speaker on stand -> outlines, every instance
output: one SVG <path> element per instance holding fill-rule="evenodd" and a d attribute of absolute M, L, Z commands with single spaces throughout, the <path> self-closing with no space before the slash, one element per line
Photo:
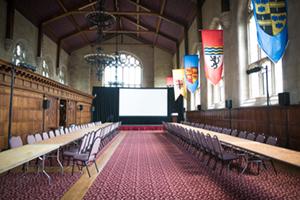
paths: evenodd
<path fill-rule="evenodd" d="M 229 115 L 230 129 L 232 128 L 232 123 L 231 114 L 232 104 L 232 100 L 231 99 L 227 99 L 226 101 L 225 99 L 225 106 L 228 110 L 229 111 Z"/>
<path fill-rule="evenodd" d="M 289 148 L 287 147 L 289 147 L 289 141 L 288 124 L 288 111 L 287 106 L 291 105 L 290 104 L 290 97 L 289 92 L 281 92 L 283 93 L 278 93 L 278 99 L 279 105 L 283 107 L 285 110 L 285 140 L 286 138 L 285 147 Z"/>

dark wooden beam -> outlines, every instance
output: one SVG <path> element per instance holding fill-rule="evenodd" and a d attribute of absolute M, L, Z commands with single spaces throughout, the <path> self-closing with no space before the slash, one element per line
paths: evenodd
<path fill-rule="evenodd" d="M 203 26 L 202 15 L 202 7 L 205 1 L 206 0 L 197 0 L 197 16 L 196 14 L 197 18 L 197 26 L 198 30 L 202 30 Z M 201 43 L 202 39 L 200 36 L 200 32 L 199 35 L 199 40 Z"/>
<path fill-rule="evenodd" d="M 176 68 L 179 69 L 180 67 L 180 48 L 179 50 L 180 46 L 179 42 L 178 41 L 176 44 L 176 51 L 177 49 L 176 54 Z"/>
<path fill-rule="evenodd" d="M 60 40 L 57 45 L 57 50 L 56 65 L 56 70 L 58 70 L 60 66 L 60 59 L 61 45 L 61 40 Z"/>
<path fill-rule="evenodd" d="M 163 16 L 162 16 L 158 13 L 151 12 L 147 12 L 125 11 L 105 11 L 108 13 L 114 15 L 136 15 L 153 16 L 160 17 L 165 20 L 173 23 L 178 25 L 182 27 L 184 27 L 184 25 L 178 22 L 174 21 L 169 21 L 171 20 L 167 18 Z M 41 23 L 44 25 L 46 25 L 59 19 L 66 17 L 70 15 L 83 14 L 85 14 L 91 11 L 82 11 L 76 10 L 78 11 L 69 11 L 65 13 L 54 17 L 43 22 Z"/>
<path fill-rule="evenodd" d="M 147 40 L 143 39 L 140 37 L 138 37 L 134 34 L 128 34 L 128 36 L 134 39 L 143 43 L 144 44 L 149 45 L 153 47 L 155 47 L 167 52 L 172 54 L 174 53 L 173 50 L 160 46 L 156 45 L 153 45 L 153 43 Z"/>
<path fill-rule="evenodd" d="M 43 31 L 43 27 L 40 23 L 38 30 L 38 36 L 37 51 L 37 57 L 42 57 L 42 47 L 43 35 L 44 35 Z"/>
<path fill-rule="evenodd" d="M 5 38 L 8 39 L 13 39 L 14 28 L 14 24 L 15 8 L 15 0 L 9 0 L 11 1 L 7 1 L 7 7 L 6 24 L 6 31 Z"/>
<path fill-rule="evenodd" d="M 70 17 L 68 17 L 69 20 L 78 31 L 80 32 L 81 30 L 78 24 L 73 16 L 74 15 L 70 15 Z M 61 1 L 62 0 L 56 0 L 61 8 L 62 8 L 65 13 L 68 13 L 68 11 L 65 7 Z M 89 43 L 90 42 L 86 35 L 84 34 L 86 33 L 83 33 L 82 37 L 85 41 Z"/>
<path fill-rule="evenodd" d="M 142 8 L 150 13 L 152 13 L 156 15 L 158 17 L 162 18 L 164 20 L 177 25 L 183 27 L 185 26 L 185 23 L 181 22 L 179 22 L 179 21 L 168 16 L 162 15 L 156 12 L 155 12 L 146 6 L 142 5 L 143 4 L 138 4 L 133 0 L 127 0 L 134 5 L 139 6 L 141 8 Z"/>
<path fill-rule="evenodd" d="M 185 48 L 184 48 L 186 56 L 188 53 L 189 55 L 189 45 L 188 40 L 189 42 L 188 35 L 188 27 L 185 27 L 184 30 L 184 40 Z"/>
<path fill-rule="evenodd" d="M 115 35 L 113 34 L 108 34 L 110 35 L 105 35 L 101 42 L 104 42 L 108 40 L 113 38 Z M 72 50 L 68 53 L 70 53 L 84 47 L 88 45 L 89 44 L 83 43 L 85 44 L 80 45 L 75 48 L 71 49 Z M 97 39 L 94 40 L 90 42 L 91 46 L 99 45 L 97 43 L 96 45 Z"/>
<path fill-rule="evenodd" d="M 157 42 L 158 36 L 158 34 L 161 24 L 161 18 L 159 17 L 157 21 L 156 28 L 156 32 L 154 40 L 154 44 L 158 43 Z M 164 11 L 166 3 L 166 0 L 161 0 L 163 1 L 161 7 L 160 11 L 160 15 L 162 15 Z"/>
<path fill-rule="evenodd" d="M 140 27 L 139 26 L 140 21 L 140 17 L 138 14 L 136 17 L 136 25 L 137 23 L 136 30 L 138 31 Z M 136 11 L 139 12 L 140 11 L 140 7 L 136 5 Z M 139 4 L 140 2 L 140 0 L 136 0 L 136 3 Z M 137 37 L 139 37 L 139 33 L 138 32 Z"/>
<path fill-rule="evenodd" d="M 149 30 L 155 32 L 157 31 L 153 28 L 145 24 L 142 24 L 140 21 L 140 24 L 137 24 L 133 19 L 129 18 L 131 17 L 121 16 L 130 22 L 131 23 L 135 25 L 140 27 L 141 28 L 145 30 Z M 177 42 L 178 40 L 179 39 L 175 38 L 170 35 L 168 35 L 159 31 L 158 30 L 158 34 L 174 42 Z"/>
<path fill-rule="evenodd" d="M 123 34 L 134 34 L 138 33 L 143 34 L 154 34 L 155 32 L 147 30 L 142 30 L 138 31 L 134 30 L 104 30 L 103 33 L 108 34 L 114 34 L 118 33 Z M 62 40 L 62 41 L 70 37 L 72 37 L 79 34 L 86 32 L 94 32 L 97 30 L 95 29 L 86 29 L 84 30 L 83 30 L 73 33 L 67 35 L 61 38 L 60 40 Z"/>
<path fill-rule="evenodd" d="M 42 22 L 43 25 L 47 25 L 47 24 L 52 22 L 63 17 L 70 15 L 69 12 L 76 11 L 83 11 L 85 9 L 95 5 L 97 1 L 90 1 L 92 0 L 88 1 L 91 2 L 84 5 L 82 5 L 76 8 L 71 11 L 70 11 L 67 13 L 65 13 L 65 12 L 56 16 L 52 16 L 52 17 Z"/>
<path fill-rule="evenodd" d="M 93 27 L 85 26 L 87 27 L 81 28 L 81 31 L 78 31 L 76 30 L 60 38 L 62 41 L 68 38 L 75 36 L 84 32 L 96 31 L 96 27 L 95 26 Z M 155 29 L 152 28 L 145 25 L 139 24 L 141 25 L 138 25 L 142 30 L 136 31 L 135 33 L 140 33 L 138 34 L 149 33 L 155 33 Z M 172 41 L 172 42 L 176 42 L 178 41 L 177 39 L 165 34 L 161 32 L 158 32 L 159 35 L 168 39 Z M 124 16 L 121 17 L 125 18 L 129 22 L 137 26 L 137 24 L 134 20 L 128 17 Z M 122 32 L 122 30 L 123 29 L 119 29 L 118 33 L 128 33 L 129 31 L 123 30 L 125 32 Z M 111 31 L 104 31 L 104 33 L 109 33 L 113 31 Z M 130 33 L 134 33 L 135 32 L 131 31 L 130 32 Z"/>
<path fill-rule="evenodd" d="M 221 3 L 221 10 L 222 12 L 226 12 L 230 11 L 230 0 L 222 0 Z"/>

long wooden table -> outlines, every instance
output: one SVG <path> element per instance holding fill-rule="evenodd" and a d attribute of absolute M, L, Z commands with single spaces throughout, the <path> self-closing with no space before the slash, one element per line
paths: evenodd
<path fill-rule="evenodd" d="M 38 144 L 55 144 L 60 146 L 61 147 L 80 139 L 87 133 L 93 131 L 95 131 L 101 128 L 111 125 L 111 123 L 105 123 L 100 125 L 92 127 L 81 129 L 71 132 L 73 133 L 61 135 L 53 138 L 48 138 L 50 139 L 40 141 L 34 144 L 40 145 Z"/>
<path fill-rule="evenodd" d="M 64 146 L 81 138 L 87 133 L 100 128 L 104 128 L 112 123 L 105 123 L 100 125 L 92 127 L 76 130 L 71 133 L 52 138 L 38 142 L 34 144 L 29 144 L 16 148 L 1 152 L 0 153 L 0 174 L 4 172 L 8 171 L 16 167 L 26 163 L 34 159 L 38 158 L 42 158 L 42 171 L 47 177 L 50 184 L 51 178 L 47 173 L 44 166 L 45 162 L 46 155 L 54 151 L 57 151 L 57 160 L 63 172 L 63 167 L 59 159 L 59 151 L 60 147 Z"/>
<path fill-rule="evenodd" d="M 188 125 L 176 123 L 171 123 L 181 126 L 185 128 L 190 129 L 196 130 L 204 133 L 205 134 L 209 134 L 212 136 L 217 136 L 219 140 L 223 143 L 231 145 L 254 153 L 274 159 L 283 162 L 299 167 L 300 167 L 300 152 L 298 151 L 288 149 L 263 143 L 253 141 L 228 135 L 208 130 L 190 126 Z"/>
<path fill-rule="evenodd" d="M 57 161 L 60 166 L 62 174 L 63 174 L 63 170 L 64 170 L 62 162 L 60 160 L 59 151 L 60 153 L 60 148 L 80 139 L 87 133 L 93 131 L 95 131 L 101 128 L 111 125 L 111 123 L 105 123 L 97 126 L 85 128 L 83 129 L 79 129 L 68 134 L 61 135 L 53 138 L 48 138 L 50 139 L 40 141 L 32 145 L 47 145 L 51 144 L 58 145 L 57 151 L 56 158 Z"/>
<path fill-rule="evenodd" d="M 55 144 L 41 145 L 36 145 L 30 144 L 32 145 L 26 145 L 16 148 L 4 151 L 0 153 L 0 173 L 2 173 L 9 170 L 21 165 L 34 159 L 44 155 L 57 149 L 59 146 Z"/>

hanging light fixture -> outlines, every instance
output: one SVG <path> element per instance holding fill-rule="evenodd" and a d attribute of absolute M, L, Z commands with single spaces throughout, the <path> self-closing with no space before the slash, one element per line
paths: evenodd
<path fill-rule="evenodd" d="M 105 0 L 97 0 L 96 5 L 96 10 L 88 13 L 85 16 L 90 25 L 95 27 L 96 26 L 97 31 L 97 35 L 96 44 L 100 45 L 104 35 L 103 31 L 108 29 L 115 23 L 116 19 L 114 16 L 104 11 L 104 6 Z M 96 67 L 97 72 L 95 73 L 100 81 L 105 67 L 114 61 L 114 57 L 115 56 L 104 53 L 101 47 L 97 47 L 95 53 L 91 53 L 84 56 L 85 61 L 89 64 Z"/>
<path fill-rule="evenodd" d="M 97 72 L 96 74 L 98 78 L 98 80 L 101 80 L 101 78 L 103 71 L 105 67 L 115 60 L 115 58 L 113 55 L 105 54 L 102 49 L 103 48 L 99 47 L 97 48 L 96 49 L 96 53 L 94 53 L 88 54 L 84 56 L 85 61 L 89 64 L 96 67 Z"/>
<path fill-rule="evenodd" d="M 85 17 L 91 26 L 96 26 L 97 30 L 97 34 L 98 38 L 102 39 L 104 34 L 103 31 L 109 29 L 114 24 L 116 20 L 115 16 L 112 15 L 107 12 L 105 12 L 104 7 L 105 0 L 97 0 L 96 6 L 96 10 L 91 12 L 87 13 Z"/>
<path fill-rule="evenodd" d="M 125 61 L 126 60 L 122 59 L 122 55 L 119 53 L 118 44 L 118 32 L 116 32 L 116 36 L 115 36 L 116 38 L 115 42 L 116 50 L 114 54 L 113 53 L 114 59 L 115 60 L 111 63 L 114 64 L 115 68 L 115 80 L 110 82 L 109 83 L 110 86 L 118 87 L 122 87 L 124 84 L 123 82 L 119 80 L 118 73 L 118 68 L 121 67 L 120 65 L 125 63 Z M 118 22 L 119 20 L 119 16 L 117 20 Z"/>

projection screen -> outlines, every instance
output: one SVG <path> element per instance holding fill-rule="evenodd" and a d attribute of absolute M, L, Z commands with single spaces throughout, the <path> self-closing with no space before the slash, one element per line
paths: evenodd
<path fill-rule="evenodd" d="M 167 89 L 120 89 L 119 92 L 119 116 L 167 116 L 168 114 L 168 96 Z"/>

